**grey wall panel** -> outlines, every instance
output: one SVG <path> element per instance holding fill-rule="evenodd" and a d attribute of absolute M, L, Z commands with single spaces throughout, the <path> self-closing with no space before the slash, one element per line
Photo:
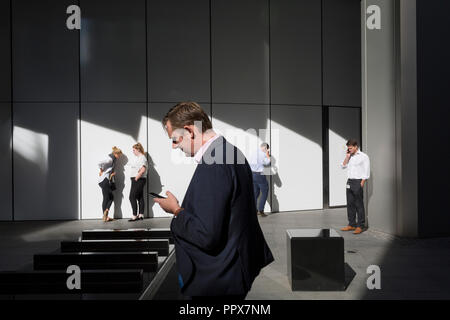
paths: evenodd
<path fill-rule="evenodd" d="M 0 161 L 1 165 L 0 170 L 0 203 L 2 204 L 2 208 L 0 211 L 0 220 L 12 220 L 12 176 L 11 141 L 11 103 L 0 103 Z"/>
<path fill-rule="evenodd" d="M 397 138 L 396 155 L 397 164 L 396 169 L 397 194 L 398 230 L 398 235 L 408 237 L 418 237 L 418 202 L 411 199 L 418 199 L 418 159 L 420 156 L 418 153 L 418 113 L 417 106 L 418 102 L 417 87 L 418 83 L 417 79 L 417 50 L 416 1 L 400 0 L 398 11 L 399 17 L 398 48 L 396 84 L 397 90 L 396 113 L 396 134 Z"/>
<path fill-rule="evenodd" d="M 97 0 L 88 1 L 81 1 L 82 15 L 80 50 L 82 88 L 81 92 L 83 101 L 111 101 L 146 102 L 146 75 L 145 0 L 121 0 L 117 1 Z"/>
<path fill-rule="evenodd" d="M 361 34 L 360 30 L 361 20 L 361 11 L 360 0 L 323 0 L 323 104 L 331 106 L 361 106 Z"/>
<path fill-rule="evenodd" d="M 77 101 L 79 97 L 78 82 L 79 67 L 78 60 L 78 32 L 74 30 L 68 30 L 65 23 L 66 19 L 66 8 L 74 2 L 67 0 L 47 0 L 43 1 L 23 0 L 13 1 L 12 13 L 13 17 L 13 87 L 14 101 Z"/>
<path fill-rule="evenodd" d="M 78 187 L 79 183 L 78 166 L 78 123 L 79 105 L 75 103 L 14 103 L 14 129 L 13 133 L 14 171 L 14 214 L 15 220 L 47 220 L 78 219 L 79 215 Z"/>
<path fill-rule="evenodd" d="M 163 127 L 161 121 L 168 111 L 174 104 L 172 103 L 151 103 L 149 106 L 148 129 L 148 143 L 149 179 L 147 184 L 149 192 L 153 192 L 163 194 L 167 191 L 171 191 L 181 203 L 193 175 L 196 165 L 192 157 L 186 157 L 183 152 L 178 149 L 173 150 L 171 141 Z M 149 215 L 152 217 L 172 217 L 172 215 L 168 214 L 161 209 L 159 205 L 151 201 L 149 204 Z M 210 104 L 200 104 L 206 113 L 210 115 Z"/>
<path fill-rule="evenodd" d="M 431 150 L 447 149 L 450 133 L 448 126 L 450 115 L 448 104 L 449 83 L 448 76 L 450 69 L 448 62 L 449 45 L 448 38 L 450 31 L 448 23 L 448 13 L 450 9 L 450 3 L 446 1 L 430 1 L 416 0 L 417 25 L 417 82 L 418 142 L 417 146 L 418 150 L 418 229 L 420 237 L 450 236 L 450 218 L 447 206 L 437 199 L 447 199 L 449 194 L 448 177 L 450 177 L 450 169 L 447 164 L 437 165 Z"/>
<path fill-rule="evenodd" d="M 271 144 L 270 137 L 270 105 L 250 105 L 228 104 L 214 104 L 212 108 L 213 112 L 213 126 L 216 131 L 221 133 L 229 142 L 239 148 L 243 153 L 247 160 L 259 149 L 262 142 L 266 142 Z M 272 203 L 271 191 L 273 188 L 273 184 L 277 182 L 277 177 L 271 178 L 272 173 L 275 173 L 269 165 L 263 170 L 269 185 L 269 192 L 264 211 L 269 212 L 274 208 L 279 208 Z M 273 164 L 276 166 L 275 158 L 272 158 Z"/>
<path fill-rule="evenodd" d="M 189 100 L 206 102 L 210 100 L 210 13 L 208 0 L 187 1 L 181 0 L 149 0 L 148 5 L 148 58 L 149 96 L 151 101 L 179 102 Z"/>
<path fill-rule="evenodd" d="M 322 148 L 322 109 L 314 106 L 307 107 L 301 106 L 271 105 L 271 142 L 272 156 L 276 159 L 278 168 L 278 183 L 274 185 L 272 197 L 274 204 L 278 205 L 278 211 L 323 209 L 323 164 L 322 159 L 323 155 Z"/>
<path fill-rule="evenodd" d="M 270 19 L 271 33 L 270 37 L 271 51 L 270 57 L 271 61 L 271 100 L 273 104 L 320 105 L 322 101 L 321 52 L 321 1 L 313 0 L 276 0 L 270 2 Z"/>
<path fill-rule="evenodd" d="M 361 126 L 361 112 L 359 108 L 330 107 L 329 110 L 329 167 L 329 206 L 341 206 L 346 205 L 346 193 L 347 169 L 342 169 L 341 165 L 346 155 L 346 142 L 352 138 L 357 139 L 358 143 L 361 144 L 361 134 L 360 130 Z"/>
<path fill-rule="evenodd" d="M 112 147 L 116 146 L 123 150 L 123 155 L 116 164 L 116 184 L 117 188 L 114 192 L 114 203 L 111 208 L 110 217 L 119 218 L 129 218 L 133 215 L 129 197 L 131 183 L 129 169 L 129 165 L 135 156 L 132 152 L 132 146 L 139 141 L 147 152 L 147 130 L 146 103 L 82 103 L 81 116 L 81 188 L 82 206 L 81 215 L 82 219 L 98 219 L 102 217 L 102 193 L 97 181 L 99 169 L 98 163 L 111 153 Z"/>
<path fill-rule="evenodd" d="M 2 48 L 0 51 L 0 101 L 11 101 L 11 42 L 10 31 L 11 33 L 10 24 L 10 1 L 1 1 L 0 6 L 0 47 Z"/>
<path fill-rule="evenodd" d="M 366 28 L 364 18 L 362 27 L 365 44 L 363 54 L 363 62 L 365 73 L 363 77 L 363 102 L 362 114 L 363 128 L 363 145 L 371 161 L 371 176 L 366 185 L 367 196 L 366 201 L 369 227 L 380 230 L 387 233 L 396 234 L 397 230 L 396 157 L 393 148 L 396 144 L 396 133 L 395 122 L 396 118 L 395 101 L 396 97 L 395 86 L 395 77 L 394 2 L 389 0 L 364 0 L 362 4 L 363 16 L 369 16 L 365 13 L 367 6 L 376 5 L 380 7 L 382 14 L 382 25 L 381 30 L 370 30 Z"/>
<path fill-rule="evenodd" d="M 220 0 L 211 2 L 212 44 L 212 78 L 213 102 L 232 103 L 269 103 L 269 34 L 268 1 L 254 0 L 245 1 L 233 0 Z"/>

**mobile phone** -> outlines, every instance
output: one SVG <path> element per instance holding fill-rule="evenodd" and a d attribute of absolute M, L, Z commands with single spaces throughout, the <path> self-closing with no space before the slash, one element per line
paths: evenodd
<path fill-rule="evenodd" d="M 148 193 L 154 198 L 157 198 L 166 199 L 166 197 L 164 197 L 158 194 L 152 192 Z"/>

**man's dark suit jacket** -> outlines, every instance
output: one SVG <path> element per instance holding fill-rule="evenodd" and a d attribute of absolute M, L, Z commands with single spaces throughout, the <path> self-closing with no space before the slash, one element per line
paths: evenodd
<path fill-rule="evenodd" d="M 271 252 L 265 240 L 258 221 L 252 181 L 252 172 L 245 158 L 239 149 L 226 141 L 223 137 L 218 137 L 208 148 L 194 173 L 181 206 L 183 210 L 171 221 L 171 230 L 174 238 L 178 271 L 181 276 L 183 284 L 181 291 L 184 295 L 194 296 L 241 295 L 247 293 L 260 270 L 274 260 Z M 216 160 L 211 165 L 211 158 Z"/>

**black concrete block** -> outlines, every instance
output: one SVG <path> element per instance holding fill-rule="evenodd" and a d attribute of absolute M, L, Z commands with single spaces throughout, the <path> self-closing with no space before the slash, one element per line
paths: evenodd
<path fill-rule="evenodd" d="M 287 231 L 287 259 L 288 277 L 293 291 L 336 291 L 345 290 L 344 255 L 344 240 L 334 229 L 291 229 Z"/>

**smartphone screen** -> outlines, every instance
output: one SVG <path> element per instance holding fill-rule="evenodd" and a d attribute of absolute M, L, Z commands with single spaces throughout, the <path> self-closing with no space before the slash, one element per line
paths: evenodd
<path fill-rule="evenodd" d="M 150 191 L 150 195 L 154 198 L 157 198 L 166 199 L 166 197 L 161 196 L 158 194 L 151 192 Z"/>

